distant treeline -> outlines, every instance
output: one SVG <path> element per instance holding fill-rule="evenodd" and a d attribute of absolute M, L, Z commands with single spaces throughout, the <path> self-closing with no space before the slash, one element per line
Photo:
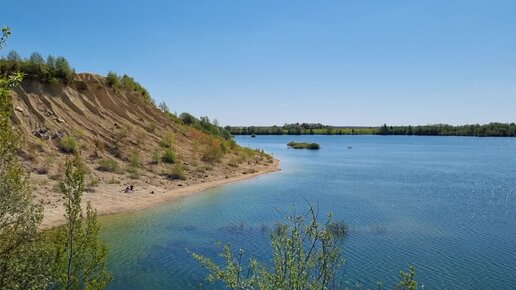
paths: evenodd
<path fill-rule="evenodd" d="M 444 124 L 418 126 L 390 126 L 384 125 L 378 129 L 378 135 L 416 135 L 439 136 L 467 136 L 490 137 L 516 137 L 516 123 L 488 123 L 490 124 L 478 125 L 480 124 L 455 126 Z"/>
<path fill-rule="evenodd" d="M 294 124 L 286 124 L 282 126 L 262 126 L 236 127 L 226 126 L 225 129 L 229 131 L 233 135 L 337 135 L 366 134 L 376 134 L 379 128 L 375 127 L 340 127 L 324 125 L 317 123 L 296 123 Z"/>
<path fill-rule="evenodd" d="M 389 126 L 385 124 L 379 127 L 343 127 L 323 125 L 318 123 L 296 123 L 294 124 L 286 124 L 282 126 L 262 126 L 236 127 L 226 126 L 225 129 L 229 131 L 232 135 L 410 135 L 433 136 L 468 136 L 491 137 L 516 137 L 516 123 L 492 123 L 481 125 L 477 124 L 456 126 L 444 124 L 427 125 L 417 126 Z"/>

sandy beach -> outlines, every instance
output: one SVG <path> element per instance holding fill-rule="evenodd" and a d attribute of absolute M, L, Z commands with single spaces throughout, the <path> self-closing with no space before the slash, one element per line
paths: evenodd
<path fill-rule="evenodd" d="M 254 178 L 257 176 L 273 172 L 279 171 L 279 160 L 274 159 L 274 162 L 268 166 L 261 165 L 256 167 L 254 173 L 248 173 L 238 172 L 231 176 L 214 176 L 203 180 L 170 182 L 166 182 L 160 181 L 160 185 L 155 184 L 154 180 L 146 180 L 146 179 L 131 181 L 135 188 L 133 192 L 124 192 L 125 184 L 102 184 L 97 187 L 94 193 L 85 192 L 83 196 L 84 207 L 88 200 L 96 210 L 98 215 L 104 215 L 130 212 L 144 209 L 161 204 L 169 202 L 194 194 L 201 192 L 207 189 L 232 183 Z M 64 208 L 61 204 L 44 207 L 44 219 L 40 226 L 42 230 L 51 228 L 60 225 L 64 223 Z"/>

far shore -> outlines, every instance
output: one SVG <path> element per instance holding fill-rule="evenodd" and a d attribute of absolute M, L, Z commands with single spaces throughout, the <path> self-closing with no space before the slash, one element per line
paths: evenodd
<path fill-rule="evenodd" d="M 97 211 L 98 216 L 104 215 L 133 212 L 176 200 L 188 196 L 198 193 L 211 188 L 225 185 L 257 177 L 257 176 L 281 170 L 279 167 L 280 160 L 274 159 L 273 163 L 268 166 L 261 166 L 256 168 L 256 172 L 245 174 L 241 173 L 231 176 L 215 176 L 210 179 L 196 183 L 188 184 L 188 181 L 174 184 L 170 183 L 163 183 L 163 186 L 152 185 L 148 180 L 143 180 L 135 181 L 135 191 L 126 193 L 121 190 L 122 186 L 119 184 L 100 184 L 95 193 L 84 193 L 83 202 L 90 201 L 92 205 Z M 44 218 L 40 226 L 41 231 L 57 226 L 64 224 L 65 220 L 64 215 L 64 207 L 60 205 L 51 208 L 45 207 L 44 212 Z"/>

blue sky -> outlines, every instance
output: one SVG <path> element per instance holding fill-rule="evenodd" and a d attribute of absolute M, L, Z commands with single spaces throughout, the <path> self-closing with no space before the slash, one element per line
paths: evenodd
<path fill-rule="evenodd" d="M 3 2 L 0 25 L 9 25 L 14 31 L 3 54 L 13 48 L 26 57 L 32 52 L 65 56 L 78 71 L 105 74 L 110 70 L 131 75 L 146 87 L 157 101 L 165 101 L 173 112 L 187 111 L 197 116 L 206 115 L 217 119 L 221 125 L 268 125 L 295 122 L 317 122 L 336 125 L 356 125 L 456 123 L 516 122 L 516 1 L 435 0 L 431 1 L 397 0 L 384 1 L 362 0 L 284 1 L 280 0 L 118 1 L 26 1 L 20 0 Z"/>

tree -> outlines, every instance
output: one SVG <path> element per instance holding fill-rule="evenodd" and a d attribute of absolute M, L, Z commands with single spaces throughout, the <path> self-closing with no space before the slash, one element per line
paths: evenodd
<path fill-rule="evenodd" d="M 396 289 L 409 290 L 417 290 L 417 283 L 414 279 L 415 273 L 415 268 L 414 266 L 410 266 L 408 272 L 400 271 L 400 281 L 396 288 Z"/>
<path fill-rule="evenodd" d="M 41 55 L 42 54 L 36 53 L 38 52 L 33 52 L 29 58 L 29 62 L 33 64 L 41 65 L 45 64 L 45 61 Z"/>
<path fill-rule="evenodd" d="M 21 57 L 16 51 L 12 50 L 8 53 L 7 58 L 7 60 L 16 62 L 20 62 L 22 59 Z"/>
<path fill-rule="evenodd" d="M 72 80 L 74 72 L 72 68 L 70 66 L 67 60 L 63 57 L 57 57 L 55 60 L 55 77 L 60 78 L 64 81 L 65 84 L 68 84 Z"/>
<path fill-rule="evenodd" d="M 165 113 L 169 113 L 169 109 L 166 103 L 164 101 L 160 103 L 159 104 L 158 106 L 160 110 Z"/>
<path fill-rule="evenodd" d="M 10 94 L 10 89 L 18 85 L 22 79 L 21 73 L 16 73 L 5 77 L 0 77 L 0 289 L 38 289 L 45 288 L 48 277 L 48 269 L 44 251 L 38 244 L 39 236 L 37 230 L 42 218 L 42 207 L 33 203 L 27 174 L 18 160 L 18 152 L 21 146 L 21 133 L 11 127 L 10 118 L 12 106 Z M 0 47 L 4 44 L 10 33 L 9 28 L 2 28 L 2 36 L 0 40 Z"/>
<path fill-rule="evenodd" d="M 53 74 L 56 68 L 56 58 L 51 55 L 50 55 L 47 57 L 46 64 L 51 73 Z"/>
<path fill-rule="evenodd" d="M 106 80 L 108 85 L 113 88 L 118 88 L 120 84 L 119 76 L 114 72 L 113 71 L 109 71 L 106 77 Z"/>
<path fill-rule="evenodd" d="M 100 228 L 96 216 L 96 211 L 92 209 L 91 205 L 88 201 L 86 211 L 86 217 L 84 218 L 81 204 L 82 194 L 84 190 L 84 166 L 77 155 L 75 158 L 66 162 L 65 167 L 65 179 L 60 185 L 64 196 L 64 200 L 66 224 L 55 233 L 54 241 L 56 249 L 55 259 L 54 279 L 55 287 L 61 289 L 101 289 L 105 288 L 111 279 L 111 275 L 106 271 L 106 264 L 107 248 L 105 244 L 99 240 L 99 232 Z"/>
<path fill-rule="evenodd" d="M 307 213 L 300 215 L 288 215 L 285 223 L 277 225 L 270 235 L 272 251 L 272 263 L 258 261 L 254 258 L 250 259 L 246 271 L 242 262 L 244 251 L 240 249 L 235 257 L 229 244 L 225 246 L 221 255 L 225 261 L 225 267 L 221 267 L 212 260 L 206 257 L 196 254 L 192 255 L 204 267 L 209 270 L 208 281 L 213 282 L 217 280 L 222 281 L 229 289 L 328 289 L 337 286 L 335 279 L 337 271 L 342 263 L 340 243 L 344 228 L 333 222 L 330 214 L 324 224 L 318 223 L 316 210 L 311 206 Z"/>

